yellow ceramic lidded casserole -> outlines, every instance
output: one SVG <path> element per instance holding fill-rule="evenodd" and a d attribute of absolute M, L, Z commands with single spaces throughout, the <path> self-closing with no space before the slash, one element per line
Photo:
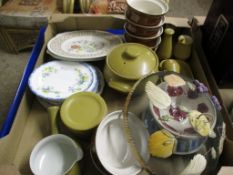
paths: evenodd
<path fill-rule="evenodd" d="M 129 92 L 136 81 L 142 77 L 151 73 L 159 71 L 158 70 L 158 65 L 159 63 L 158 58 L 155 52 L 148 47 L 141 44 L 133 43 L 122 43 L 124 44 L 120 44 L 113 49 L 107 56 L 106 61 L 106 65 L 104 71 L 104 75 L 107 82 L 110 87 L 117 90 L 121 92 L 125 92 L 125 93 Z"/>

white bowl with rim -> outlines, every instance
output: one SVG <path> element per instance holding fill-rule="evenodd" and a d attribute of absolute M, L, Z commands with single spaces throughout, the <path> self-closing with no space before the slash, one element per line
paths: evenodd
<path fill-rule="evenodd" d="M 98 127 L 96 133 L 95 143 L 96 151 L 98 157 L 101 163 L 107 171 L 112 174 L 125 175 L 135 175 L 139 173 L 142 169 L 133 154 L 124 132 L 123 125 L 123 115 L 121 109 L 108 114 L 102 121 Z M 129 113 L 129 127 L 135 131 L 132 135 L 135 141 L 136 146 L 138 149 L 142 157 L 145 161 L 149 161 L 150 155 L 148 149 L 147 141 L 149 136 L 149 134 L 147 130 L 142 123 L 133 113 Z"/>

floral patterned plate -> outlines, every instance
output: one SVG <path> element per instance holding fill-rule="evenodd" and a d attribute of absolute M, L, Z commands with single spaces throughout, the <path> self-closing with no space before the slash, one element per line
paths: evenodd
<path fill-rule="evenodd" d="M 96 82 L 97 76 L 93 70 L 92 66 L 86 63 L 71 62 L 65 61 L 52 61 L 42 65 L 33 72 L 29 78 L 29 86 L 32 92 L 39 97 L 48 100 L 57 101 L 61 101 L 74 93 L 88 90 L 94 84 L 92 83 Z"/>
<path fill-rule="evenodd" d="M 101 31 L 95 30 L 82 30 L 78 31 L 68 32 L 62 33 L 57 35 L 48 42 L 47 46 L 48 50 L 47 52 L 53 57 L 64 60 L 81 61 L 94 61 L 104 59 L 104 58 L 107 54 L 114 46 L 119 44 L 122 43 L 122 39 L 118 36 L 112 34 L 108 32 Z"/>

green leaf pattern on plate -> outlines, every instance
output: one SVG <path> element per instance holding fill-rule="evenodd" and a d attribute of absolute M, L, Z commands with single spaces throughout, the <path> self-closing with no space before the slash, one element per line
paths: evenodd
<path fill-rule="evenodd" d="M 161 120 L 164 121 L 169 121 L 170 119 L 174 119 L 174 117 L 170 115 L 163 115 L 162 117 L 161 115 Z"/>
<path fill-rule="evenodd" d="M 51 66 L 47 66 L 49 67 L 45 67 L 42 71 L 42 77 L 43 79 L 49 76 L 50 74 L 58 72 L 57 71 L 57 69 Z"/>
<path fill-rule="evenodd" d="M 89 78 L 88 74 L 84 73 L 79 69 L 78 68 L 74 68 L 74 71 L 78 74 L 75 76 L 77 76 L 75 84 L 72 85 L 68 87 L 68 92 L 73 93 L 82 91 L 82 89 L 81 85 L 82 85 L 88 82 L 90 77 Z M 42 81 L 46 81 L 45 79 L 51 75 L 51 74 L 55 74 L 59 71 L 57 69 L 51 66 L 47 66 L 49 67 L 45 67 L 42 71 Z M 43 86 L 45 87 L 41 87 L 41 91 L 45 94 L 54 94 L 56 98 L 62 97 L 61 96 L 61 92 L 54 90 L 56 89 L 52 86 Z M 60 69 L 64 69 L 62 66 Z"/>
<path fill-rule="evenodd" d="M 58 99 L 60 96 L 60 92 L 53 89 L 55 88 L 51 86 L 46 86 L 48 87 L 42 87 L 42 92 L 45 94 L 53 94 L 51 93 L 55 94 L 55 95 Z"/>
<path fill-rule="evenodd" d="M 76 69 L 74 69 L 77 74 L 77 77 L 80 77 L 76 79 L 76 84 L 73 85 L 68 87 L 68 91 L 72 93 L 81 91 L 81 89 L 80 85 L 81 85 L 89 81 L 89 76 L 86 74 L 81 72 L 80 69 L 74 68 Z"/>

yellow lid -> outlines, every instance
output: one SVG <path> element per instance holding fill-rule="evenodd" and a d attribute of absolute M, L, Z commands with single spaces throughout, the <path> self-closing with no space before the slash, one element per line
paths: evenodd
<path fill-rule="evenodd" d="M 155 52 L 148 47 L 145 46 L 141 44 L 133 43 L 122 43 L 124 44 L 120 44 L 113 49 L 108 55 L 106 61 L 106 63 L 110 70 L 119 76 L 127 79 L 136 80 L 142 77 L 143 76 L 153 72 L 153 71 L 157 71 L 158 67 L 158 58 Z"/>
<path fill-rule="evenodd" d="M 101 122 L 102 118 L 106 115 L 107 111 L 107 106 L 103 98 L 99 95 L 95 93 L 91 92 L 78 92 L 65 100 L 61 107 L 61 111 L 60 112 L 63 123 L 69 128 L 73 130 L 80 131 L 91 129 L 95 127 Z"/>

